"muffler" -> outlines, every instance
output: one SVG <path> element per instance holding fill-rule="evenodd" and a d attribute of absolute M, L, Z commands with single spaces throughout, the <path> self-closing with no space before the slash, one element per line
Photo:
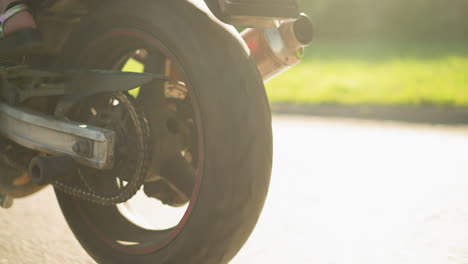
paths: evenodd
<path fill-rule="evenodd" d="M 313 24 L 309 17 L 305 14 L 301 14 L 300 18 L 294 21 L 290 21 L 282 22 L 278 28 L 266 29 L 257 29 L 253 28 L 245 30 L 241 35 L 247 44 L 260 72 L 263 79 L 266 82 L 287 70 L 293 66 L 297 65 L 302 59 L 304 55 L 304 48 L 312 42 L 314 36 L 313 31 Z"/>

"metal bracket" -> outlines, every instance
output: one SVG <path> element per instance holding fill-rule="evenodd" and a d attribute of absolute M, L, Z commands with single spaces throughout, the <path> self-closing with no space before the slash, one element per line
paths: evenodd
<path fill-rule="evenodd" d="M 11 208 L 13 204 L 13 198 L 6 194 L 0 193 L 0 207 L 6 209 Z"/>
<path fill-rule="evenodd" d="M 74 122 L 56 119 L 49 116 L 23 109 L 16 108 L 5 104 L 0 104 L 0 133 L 15 142 L 28 148 L 54 155 L 66 155 L 71 157 L 77 162 L 84 165 L 99 169 L 112 169 L 114 157 L 115 132 L 110 130 L 91 126 Z"/>
<path fill-rule="evenodd" d="M 167 80 L 166 76 L 158 74 L 140 73 L 98 70 L 52 70 L 34 69 L 22 64 L 22 66 L 6 67 L 0 67 L 0 76 L 2 83 L 0 94 L 5 100 L 11 104 L 16 104 L 21 103 L 28 99 L 36 97 L 63 96 L 84 97 L 104 93 L 109 93 L 121 91 L 128 91 L 146 84 L 150 83 L 155 80 Z"/>

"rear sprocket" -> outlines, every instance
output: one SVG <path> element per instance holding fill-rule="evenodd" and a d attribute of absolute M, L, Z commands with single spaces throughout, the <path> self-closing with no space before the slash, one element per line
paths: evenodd
<path fill-rule="evenodd" d="M 125 202 L 132 198 L 141 188 L 148 173 L 148 165 L 151 154 L 152 145 L 149 126 L 145 114 L 137 105 L 134 99 L 126 93 L 117 92 L 117 93 L 97 95 L 80 100 L 71 107 L 67 115 L 68 119 L 113 130 L 116 134 L 114 165 L 113 169 L 107 170 L 100 170 L 83 166 L 79 166 L 77 174 L 81 177 L 68 181 L 57 181 L 53 183 L 54 187 L 72 196 L 102 205 L 109 206 Z"/>

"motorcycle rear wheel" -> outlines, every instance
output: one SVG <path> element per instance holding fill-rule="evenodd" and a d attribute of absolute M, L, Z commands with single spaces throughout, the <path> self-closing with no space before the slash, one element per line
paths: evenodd
<path fill-rule="evenodd" d="M 227 263 L 235 256 L 248 238 L 255 226 L 264 204 L 268 189 L 271 171 L 272 148 L 271 115 L 262 80 L 255 66 L 238 37 L 199 8 L 186 1 L 123 1 L 116 1 L 102 9 L 98 9 L 83 19 L 83 23 L 76 29 L 65 48 L 62 64 L 94 68 L 112 68 L 108 61 L 121 59 L 130 51 L 139 50 L 143 47 L 148 51 L 156 50 L 177 65 L 185 80 L 196 130 L 196 182 L 190 199 L 182 218 L 174 227 L 161 230 L 150 230 L 137 225 L 125 218 L 116 206 L 102 206 L 74 198 L 56 190 L 56 195 L 66 220 L 78 240 L 88 253 L 99 263 L 199 263 L 210 264 Z M 158 112 L 149 110 L 147 103 L 145 111 L 149 120 Z"/>

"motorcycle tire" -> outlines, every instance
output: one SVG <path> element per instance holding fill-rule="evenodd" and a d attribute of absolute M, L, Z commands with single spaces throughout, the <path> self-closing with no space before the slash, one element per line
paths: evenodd
<path fill-rule="evenodd" d="M 207 11 L 188 1 L 140 0 L 134 1 L 116 0 L 98 8 L 82 19 L 82 23 L 75 29 L 64 49 L 60 65 L 77 66 L 84 57 L 89 58 L 87 66 L 98 65 L 107 55 L 107 50 L 117 49 L 126 43 L 109 42 L 109 46 L 93 51 L 93 43 L 107 36 L 132 36 L 148 43 L 157 43 L 172 54 L 187 76 L 197 129 L 197 137 L 200 154 L 197 181 L 186 213 L 181 221 L 173 228 L 152 233 L 144 229 L 132 225 L 122 218 L 115 206 L 102 206 L 78 199 L 56 190 L 56 195 L 64 216 L 75 236 L 90 256 L 99 263 L 135 263 L 216 264 L 229 262 L 239 251 L 254 229 L 264 204 L 268 191 L 272 162 L 272 145 L 271 114 L 262 79 L 255 65 L 238 34 L 231 28 L 218 21 Z M 116 242 L 112 232 L 131 237 L 145 237 L 144 243 L 125 245 Z M 147 118 L 158 113 L 146 111 Z M 154 236 L 154 241 L 146 238 Z"/>

